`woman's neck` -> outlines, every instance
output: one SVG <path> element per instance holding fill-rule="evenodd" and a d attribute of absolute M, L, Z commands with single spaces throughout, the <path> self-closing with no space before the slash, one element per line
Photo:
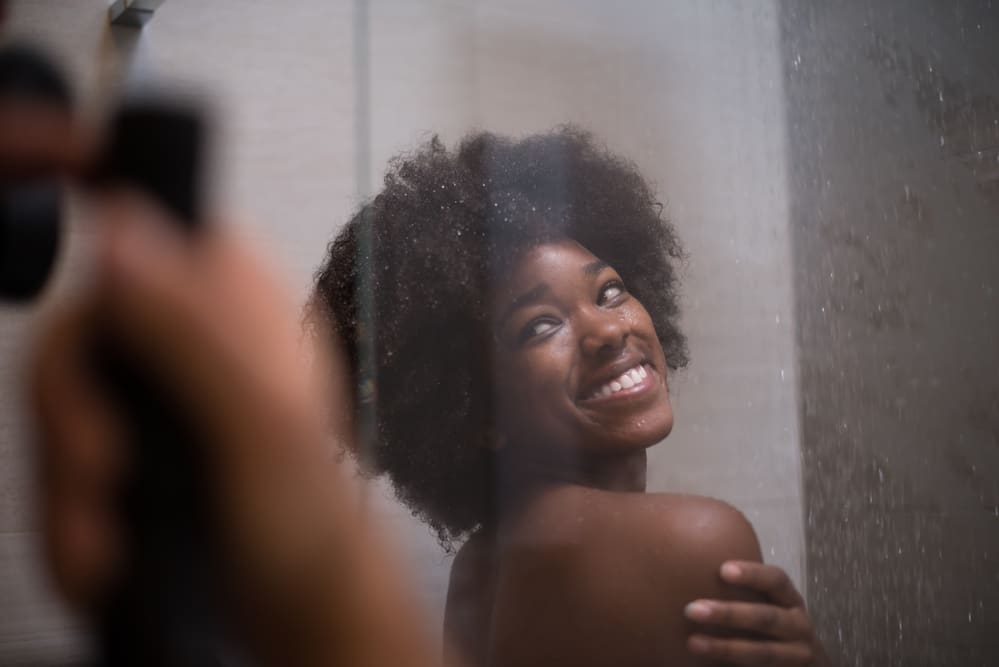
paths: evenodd
<path fill-rule="evenodd" d="M 534 495 L 551 487 L 572 485 L 617 492 L 644 492 L 646 488 L 647 452 L 643 449 L 623 455 L 595 455 L 579 451 L 549 452 L 542 454 L 535 450 L 528 454 L 509 452 L 501 458 L 499 486 L 508 500 Z"/>

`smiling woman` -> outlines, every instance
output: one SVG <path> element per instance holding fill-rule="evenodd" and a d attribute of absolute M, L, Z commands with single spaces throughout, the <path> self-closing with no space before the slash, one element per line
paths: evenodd
<path fill-rule="evenodd" d="M 313 307 L 330 317 L 350 359 L 356 386 L 374 385 L 375 440 L 367 457 L 375 472 L 388 474 L 400 499 L 431 526 L 449 549 L 464 539 L 452 569 L 444 626 L 450 663 L 476 665 L 688 665 L 702 658 L 724 658 L 736 664 L 809 664 L 816 651 L 815 638 L 799 597 L 780 570 L 759 565 L 760 550 L 752 527 L 735 508 L 705 497 L 645 493 L 646 449 L 668 436 L 673 424 L 667 375 L 687 362 L 685 339 L 678 329 L 676 262 L 682 258 L 680 243 L 648 186 L 632 165 L 598 147 L 586 133 L 568 128 L 515 142 L 487 134 L 473 135 L 451 153 L 437 141 L 392 163 L 383 191 L 354 217 L 334 241 L 318 275 Z M 367 344 L 375 348 L 374 378 L 364 377 L 360 359 Z M 371 321 L 361 322 L 361 285 L 371 290 Z M 723 581 L 720 566 L 732 558 L 746 562 Z"/>
<path fill-rule="evenodd" d="M 506 285 L 498 290 L 497 305 L 505 314 L 497 319 L 497 345 L 494 351 L 497 385 L 497 420 L 515 459 L 538 460 L 542 451 L 553 450 L 569 461 L 596 455 L 606 459 L 605 467 L 626 460 L 666 437 L 673 424 L 666 383 L 666 360 L 649 314 L 638 300 L 628 293 L 618 272 L 573 240 L 564 239 L 538 245 L 523 256 Z"/>

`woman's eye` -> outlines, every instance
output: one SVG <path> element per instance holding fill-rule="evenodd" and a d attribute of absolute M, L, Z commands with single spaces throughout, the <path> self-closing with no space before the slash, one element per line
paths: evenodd
<path fill-rule="evenodd" d="M 519 337 L 520 341 L 525 341 L 535 337 L 543 335 L 557 328 L 559 322 L 548 318 L 538 318 L 528 323 L 522 330 Z"/>
<path fill-rule="evenodd" d="M 601 288 L 598 300 L 598 305 L 603 305 L 606 303 L 618 298 L 624 294 L 626 290 L 620 281 L 615 280 L 607 283 Z"/>

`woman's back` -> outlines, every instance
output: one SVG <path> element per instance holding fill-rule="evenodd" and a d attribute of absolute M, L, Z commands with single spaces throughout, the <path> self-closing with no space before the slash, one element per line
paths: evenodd
<path fill-rule="evenodd" d="M 722 562 L 729 559 L 760 560 L 759 547 L 751 526 L 738 511 L 719 501 L 698 496 L 611 492 L 578 486 L 561 486 L 542 494 L 494 534 L 476 533 L 459 552 L 452 570 L 445 629 L 450 646 L 470 665 L 628 665 L 698 665 L 685 647 L 692 628 L 683 616 L 684 605 L 697 598 L 750 599 L 746 593 L 725 585 L 717 575 Z"/>

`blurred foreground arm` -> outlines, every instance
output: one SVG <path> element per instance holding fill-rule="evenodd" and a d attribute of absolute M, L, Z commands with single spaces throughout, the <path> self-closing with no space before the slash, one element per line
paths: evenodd
<path fill-rule="evenodd" d="M 221 228 L 191 240 L 179 237 L 147 203 L 125 195 L 105 200 L 99 210 L 102 233 L 98 286 L 86 300 L 58 313 L 39 339 L 33 378 L 34 401 L 39 417 L 44 527 L 51 566 L 58 584 L 73 604 L 85 610 L 98 599 L 122 554 L 111 503 L 125 451 L 118 437 L 120 420 L 88 374 L 83 351 L 97 319 L 167 385 L 205 433 L 223 531 L 221 536 L 242 630 L 263 663 L 286 665 L 430 665 L 430 650 L 417 611 L 384 544 L 359 511 L 357 489 L 335 460 L 326 420 L 330 405 L 343 406 L 340 428 L 348 429 L 349 393 L 345 386 L 318 388 L 311 378 L 335 373 L 309 373 L 304 364 L 298 315 L 290 300 L 248 249 Z M 315 363 L 339 364 L 326 355 Z"/>

